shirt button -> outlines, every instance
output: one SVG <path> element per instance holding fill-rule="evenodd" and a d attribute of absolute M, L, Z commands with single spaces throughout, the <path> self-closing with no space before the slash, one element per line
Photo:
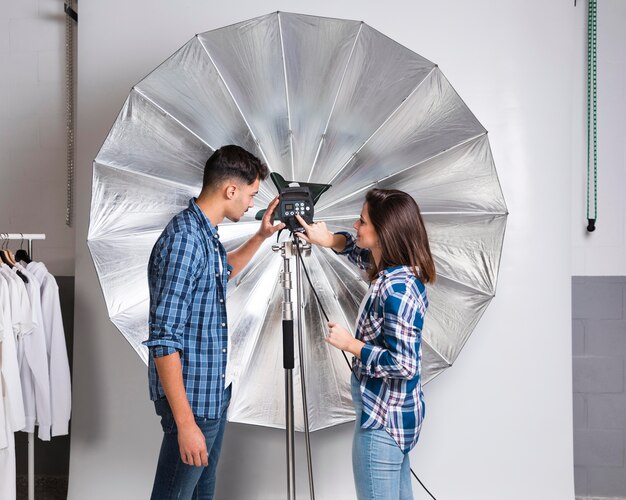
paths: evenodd
<path fill-rule="evenodd" d="M 212 236 L 216 239 L 219 237 L 217 236 L 219 235 L 215 234 Z"/>
<path fill-rule="evenodd" d="M 219 277 L 220 276 L 219 273 L 215 273 L 215 277 Z"/>
<path fill-rule="evenodd" d="M 221 323 L 221 326 L 224 327 L 226 326 L 226 323 Z"/>
<path fill-rule="evenodd" d="M 225 374 L 222 374 L 222 378 L 225 378 Z"/>
<path fill-rule="evenodd" d="M 228 351 L 225 349 L 224 348 L 222 352 L 225 353 Z"/>
<path fill-rule="evenodd" d="M 220 304 L 221 303 L 224 303 L 224 300 L 223 299 L 219 299 Z"/>

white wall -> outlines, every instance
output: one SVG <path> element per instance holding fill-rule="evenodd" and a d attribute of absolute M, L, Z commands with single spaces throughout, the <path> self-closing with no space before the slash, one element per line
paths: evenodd
<path fill-rule="evenodd" d="M 65 226 L 66 188 L 65 86 L 65 19 L 62 0 L 21 0 L 17 2 L 1 0 L 0 8 L 0 232 L 19 233 L 46 233 L 47 240 L 34 243 L 34 254 L 44 260 L 53 275 L 74 275 L 75 229 Z M 13 242 L 9 247 L 14 250 L 19 248 L 20 242 Z"/>
<path fill-rule="evenodd" d="M 571 2 L 459 0 L 437 2 L 373 1 L 317 2 L 248 0 L 216 4 L 198 0 L 185 2 L 108 0 L 81 4 L 79 41 L 78 232 L 76 252 L 76 303 L 74 405 L 69 499 L 125 499 L 148 498 L 161 435 L 158 421 L 147 398 L 146 369 L 109 321 L 86 245 L 92 162 L 132 85 L 189 39 L 193 34 L 278 10 L 362 20 L 438 64 L 487 129 L 510 214 L 497 295 L 454 367 L 426 387 L 427 417 L 420 442 L 411 457 L 417 473 L 440 499 L 486 500 L 573 499 L 570 275 L 572 170 L 583 165 L 574 145 L 581 140 L 582 120 L 573 106 L 582 96 L 582 58 L 580 54 L 584 8 L 574 8 Z M 279 498 L 284 496 L 284 446 L 282 433 L 273 430 L 230 424 L 219 472 L 218 498 L 230 499 Z M 313 434 L 318 499 L 353 498 L 350 457 L 351 428 L 347 425 Z M 297 487 L 305 497 L 306 479 L 302 469 Z M 416 484 L 415 498 L 427 498 Z"/>
<path fill-rule="evenodd" d="M 620 0 L 604 0 L 598 3 L 597 69 L 598 77 L 597 93 L 598 97 L 598 205 L 597 230 L 591 234 L 586 231 L 586 189 L 587 183 L 586 162 L 574 171 L 572 215 L 573 275 L 578 276 L 626 276 L 626 204 L 624 195 L 626 188 L 626 82 L 626 3 Z M 583 125 L 586 133 L 586 89 L 577 103 L 585 112 Z M 576 153 L 586 158 L 586 134 L 576 148 Z M 586 54 L 586 23 L 583 27 L 585 37 L 582 41 L 581 50 Z M 578 77 L 586 82 L 586 65 Z"/>

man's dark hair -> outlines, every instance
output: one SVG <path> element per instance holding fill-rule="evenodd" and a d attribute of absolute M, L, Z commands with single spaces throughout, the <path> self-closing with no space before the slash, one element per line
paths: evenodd
<path fill-rule="evenodd" d="M 249 185 L 255 182 L 256 179 L 265 180 L 269 174 L 269 168 L 264 164 L 254 155 L 237 145 L 226 145 L 216 150 L 208 159 L 205 166 L 203 180 L 203 188 L 212 188 L 231 178 L 244 181 Z"/>

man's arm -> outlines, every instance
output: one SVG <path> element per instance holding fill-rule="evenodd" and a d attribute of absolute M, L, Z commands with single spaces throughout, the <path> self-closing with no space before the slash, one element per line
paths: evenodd
<path fill-rule="evenodd" d="M 160 381 L 165 393 L 177 426 L 179 447 L 182 461 L 187 465 L 202 466 L 208 466 L 208 453 L 204 435 L 196 423 L 188 400 L 183 382 L 180 354 L 178 352 L 165 356 L 154 358 L 155 365 L 159 376 Z"/>
<path fill-rule="evenodd" d="M 185 390 L 180 359 L 186 322 L 191 311 L 192 291 L 194 287 L 197 264 L 194 259 L 200 254 L 196 241 L 183 233 L 176 233 L 164 239 L 155 250 L 149 267 L 150 295 L 150 318 L 149 339 L 144 343 L 150 350 L 162 386 L 176 422 L 181 459 L 185 464 L 199 466 L 208 464 L 207 448 L 203 435 L 195 422 Z"/>
<path fill-rule="evenodd" d="M 227 258 L 228 262 L 232 267 L 231 273 L 228 279 L 231 279 L 245 268 L 265 240 L 266 239 L 285 227 L 284 223 L 273 225 L 274 212 L 280 200 L 277 196 L 268 206 L 261 222 L 260 228 L 254 235 L 238 248 L 228 253 Z"/>

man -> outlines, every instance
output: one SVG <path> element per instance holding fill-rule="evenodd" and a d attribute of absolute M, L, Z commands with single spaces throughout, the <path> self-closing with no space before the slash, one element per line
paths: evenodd
<path fill-rule="evenodd" d="M 217 227 L 225 218 L 236 223 L 252 205 L 260 183 L 270 172 L 255 156 L 238 146 L 230 145 L 218 149 L 208 160 L 205 167 L 202 190 L 197 199 L 190 200 L 188 208 L 175 216 L 166 227 L 153 248 L 148 267 L 150 298 L 149 339 L 143 343 L 149 347 L 149 371 L 150 395 L 161 421 L 164 434 L 151 498 L 158 500 L 170 499 L 213 498 L 217 465 L 221 449 L 231 389 L 227 364 L 229 352 L 225 298 L 228 281 L 244 268 L 266 238 L 283 228 L 284 224 L 273 225 L 273 215 L 278 203 L 277 197 L 269 205 L 257 233 L 241 246 L 227 254 L 219 239 Z"/>

